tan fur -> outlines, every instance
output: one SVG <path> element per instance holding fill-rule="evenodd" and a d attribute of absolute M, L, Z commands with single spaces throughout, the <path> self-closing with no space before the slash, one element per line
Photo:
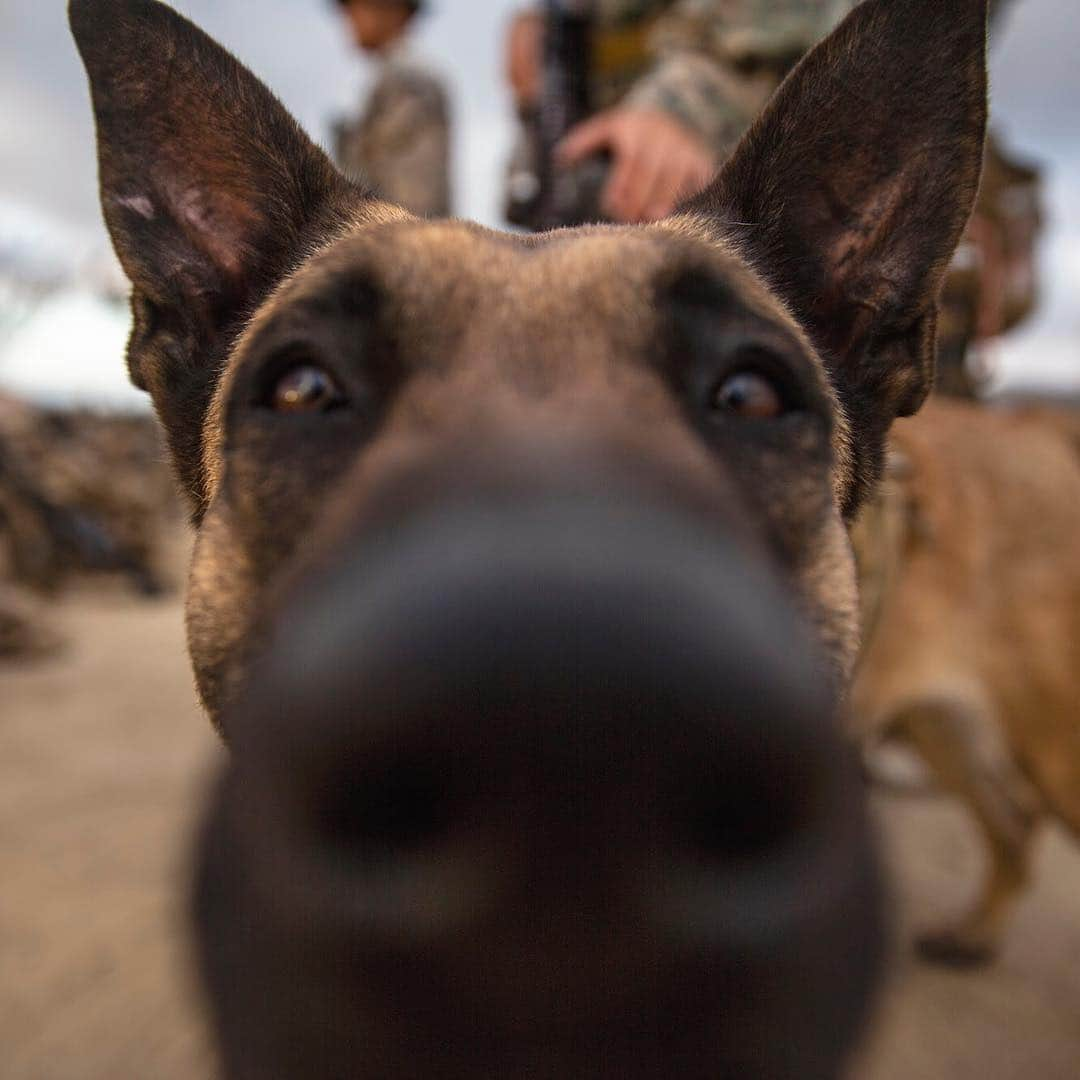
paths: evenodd
<path fill-rule="evenodd" d="M 1049 814 L 1080 833 L 1080 496 L 1080 457 L 1064 423 L 1048 415 L 1000 413 L 967 405 L 938 403 L 894 428 L 893 448 L 900 465 L 856 529 L 869 633 L 851 701 L 862 735 L 894 734 L 909 741 L 925 759 L 941 784 L 967 802 L 989 846 L 991 869 L 977 908 L 956 926 L 925 939 L 923 946 L 937 957 L 963 963 L 985 960 L 998 948 L 1006 919 L 1026 885 L 1035 821 Z"/>
<path fill-rule="evenodd" d="M 549 447 L 579 460 L 638 458 L 678 487 L 701 492 L 701 501 L 719 505 L 730 485 L 722 465 L 685 421 L 661 374 L 647 359 L 657 332 L 657 311 L 639 300 L 690 264 L 709 269 L 746 309 L 807 357 L 819 391 L 839 417 L 840 406 L 821 361 L 794 318 L 730 246 L 701 227 L 686 231 L 666 224 L 652 229 L 585 228 L 538 238 L 512 238 L 463 222 L 423 222 L 381 208 L 320 245 L 275 289 L 241 334 L 217 385 L 204 426 L 203 469 L 207 494 L 191 577 L 188 633 L 197 671 L 209 669 L 253 635 L 263 611 L 255 602 L 265 591 L 247 570 L 243 543 L 235 538 L 235 510 L 221 490 L 227 471 L 225 408 L 261 334 L 295 305 L 323 294 L 341 275 L 361 268 L 393 300 L 392 315 L 413 355 L 424 355 L 430 343 L 409 336 L 432 309 L 441 311 L 439 365 L 414 373 L 383 419 L 378 435 L 342 485 L 340 499 L 353 508 L 402 458 L 446 453 L 445 447 L 482 440 Z M 842 681 L 850 673 L 857 637 L 853 567 L 838 508 L 846 470 L 847 428 L 840 416 L 833 431 L 835 504 L 804 539 L 793 583 Z M 804 492 L 794 488 L 773 509 L 778 526 L 814 515 L 811 505 L 825 501 L 816 480 Z M 210 705 L 222 695 L 202 687 Z"/>
<path fill-rule="evenodd" d="M 200 689 L 211 714 L 219 715 L 280 610 L 281 597 L 320 559 L 332 559 L 377 493 L 393 488 L 402 499 L 450 463 L 483 452 L 494 462 L 528 458 L 568 477 L 593 469 L 641 482 L 642 497 L 674 498 L 734 536 L 750 561 L 767 562 L 802 603 L 838 682 L 846 681 L 858 641 L 854 565 L 844 528 L 879 475 L 886 432 L 893 419 L 918 407 L 931 385 L 937 292 L 978 190 L 986 115 L 985 0 L 961 0 L 946 14 L 935 0 L 867 0 L 799 64 L 715 179 L 669 220 L 650 227 L 589 227 L 531 236 L 501 234 L 466 223 L 420 221 L 339 174 L 259 81 L 198 28 L 155 0 L 70 0 L 71 25 L 88 72 L 97 125 L 103 211 L 118 254 L 133 285 L 129 366 L 135 383 L 151 392 L 199 533 L 191 579 L 188 631 Z M 344 416 L 276 419 L 273 390 L 287 371 L 314 369 L 336 384 Z M 766 421 L 722 391 L 747 374 L 775 397 Z"/>

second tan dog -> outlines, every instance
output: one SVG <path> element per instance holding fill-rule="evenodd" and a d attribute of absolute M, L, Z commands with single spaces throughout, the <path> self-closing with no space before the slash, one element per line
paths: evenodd
<path fill-rule="evenodd" d="M 936 401 L 917 418 L 894 427 L 891 474 L 853 533 L 862 575 L 866 645 L 853 695 L 853 711 L 866 734 L 904 739 L 921 755 L 939 783 L 967 803 L 989 847 L 990 871 L 977 906 L 954 926 L 922 936 L 918 946 L 927 957 L 956 965 L 984 964 L 996 955 L 1008 917 L 1029 881 L 1032 840 L 1040 820 L 1051 815 L 1080 833 L 1080 469 L 1080 442 L 1072 417 L 1047 410 L 1007 412 Z"/>

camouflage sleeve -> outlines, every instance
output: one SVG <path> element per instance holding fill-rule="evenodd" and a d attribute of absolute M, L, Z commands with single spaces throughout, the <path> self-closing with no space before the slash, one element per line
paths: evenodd
<path fill-rule="evenodd" d="M 633 107 L 659 109 L 671 115 L 699 136 L 720 155 L 732 148 L 754 117 L 754 111 L 737 79 L 712 58 L 696 52 L 690 52 L 680 55 L 671 55 L 658 62 L 648 75 L 635 84 L 624 103 Z"/>
<path fill-rule="evenodd" d="M 437 80 L 421 72 L 398 72 L 384 80 L 374 92 L 364 124 L 362 172 L 379 194 L 419 215 L 435 217 L 447 216 L 451 209 L 450 174 L 450 123 L 447 96 Z"/>
<path fill-rule="evenodd" d="M 792 63 L 836 24 L 857 0 L 676 0 L 653 28 L 650 45 L 655 58 L 652 68 L 630 91 L 627 104 L 664 109 L 675 116 L 722 154 L 728 152 L 755 116 Z"/>

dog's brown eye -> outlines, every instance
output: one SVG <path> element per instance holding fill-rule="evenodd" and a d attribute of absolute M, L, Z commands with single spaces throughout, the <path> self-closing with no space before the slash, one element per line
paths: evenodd
<path fill-rule="evenodd" d="M 341 401 L 342 395 L 334 379 L 323 369 L 314 365 L 301 364 L 289 369 L 275 384 L 271 399 L 272 408 L 279 413 L 324 412 Z"/>
<path fill-rule="evenodd" d="M 767 377 L 752 371 L 741 371 L 724 379 L 716 388 L 709 404 L 714 411 L 750 419 L 771 419 L 779 416 L 785 411 L 779 391 Z"/>

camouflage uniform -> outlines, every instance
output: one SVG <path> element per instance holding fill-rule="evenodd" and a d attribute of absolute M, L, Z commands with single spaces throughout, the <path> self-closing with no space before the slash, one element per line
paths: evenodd
<path fill-rule="evenodd" d="M 621 104 L 668 112 L 712 149 L 718 162 L 725 159 L 795 61 L 824 35 L 854 6 L 856 0 L 596 0 L 592 3 L 590 105 L 596 112 Z M 508 219 L 530 227 L 548 227 L 552 221 L 532 222 L 530 200 L 541 201 L 539 180 L 545 175 L 535 110 L 529 107 L 520 116 L 522 128 L 508 171 Z M 574 169 L 572 184 L 579 189 L 582 220 L 598 218 L 597 199 L 604 180 L 604 169 L 591 160 Z"/>
<path fill-rule="evenodd" d="M 595 68 L 591 89 L 597 110 L 623 103 L 670 112 L 723 156 L 745 130 L 791 65 L 853 7 L 856 0 L 596 0 L 594 31 Z"/>
<path fill-rule="evenodd" d="M 380 196 L 424 217 L 443 217 L 451 213 L 450 156 L 450 113 L 447 95 L 439 79 L 407 56 L 400 46 L 383 59 L 380 75 L 359 118 L 339 123 L 336 132 L 336 155 L 340 168 L 370 184 Z"/>
<path fill-rule="evenodd" d="M 618 103 L 661 109 L 673 115 L 715 149 L 720 159 L 727 155 L 773 93 L 788 70 L 856 6 L 859 0 L 595 0 L 597 70 L 593 85 L 593 98 L 599 110 Z M 991 24 L 998 30 L 1014 0 L 991 0 Z"/>
<path fill-rule="evenodd" d="M 794 63 L 852 8 L 857 0 L 666 0 L 599 0 L 605 17 L 652 17 L 647 40 L 649 65 L 623 96 L 623 103 L 644 108 L 659 108 L 675 116 L 714 149 L 719 160 L 727 156 Z M 600 78 L 597 99 L 602 101 L 608 89 Z"/>

